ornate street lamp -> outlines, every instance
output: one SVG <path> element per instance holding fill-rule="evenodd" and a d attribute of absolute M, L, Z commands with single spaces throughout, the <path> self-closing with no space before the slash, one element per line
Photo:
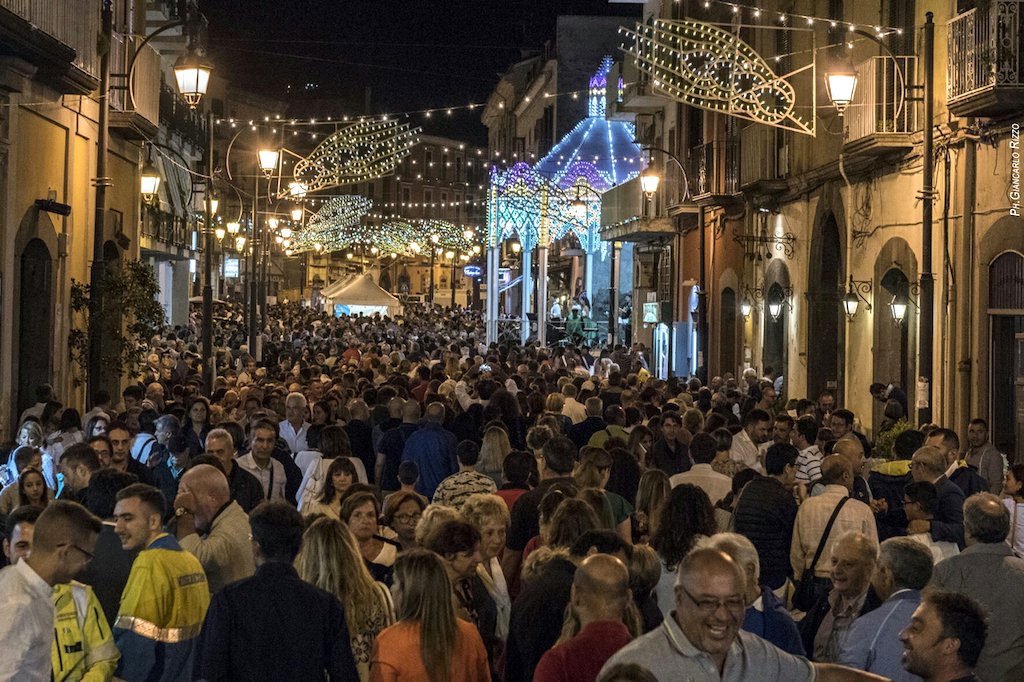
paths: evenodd
<path fill-rule="evenodd" d="M 140 189 L 144 201 L 149 202 L 153 200 L 157 193 L 161 180 L 159 173 L 149 156 L 146 163 L 143 168 L 140 178 Z"/>
<path fill-rule="evenodd" d="M 830 100 L 837 110 L 839 117 L 843 116 L 846 108 L 850 105 L 854 97 L 859 75 L 847 59 L 836 68 L 825 73 L 826 90 Z"/>
<path fill-rule="evenodd" d="M 212 66 L 206 61 L 205 57 L 191 48 L 177 60 L 173 68 L 178 91 L 191 108 L 195 108 L 207 91 L 212 70 Z"/>
<path fill-rule="evenodd" d="M 259 166 L 265 177 L 270 177 L 277 168 L 280 155 L 279 150 L 273 149 L 260 149 L 258 153 Z"/>
<path fill-rule="evenodd" d="M 649 168 L 640 178 L 641 187 L 647 199 L 652 199 L 659 188 L 661 177 L 655 172 Z"/>

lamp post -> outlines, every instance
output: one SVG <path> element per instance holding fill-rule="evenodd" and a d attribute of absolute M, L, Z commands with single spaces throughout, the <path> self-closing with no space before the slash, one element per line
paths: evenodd
<path fill-rule="evenodd" d="M 922 188 L 919 195 L 922 208 L 922 230 L 919 319 L 919 384 L 923 394 L 918 396 L 919 405 L 917 419 L 918 423 L 927 423 L 932 421 L 932 385 L 934 357 L 934 279 L 932 268 L 934 168 L 934 14 L 926 11 L 922 45 L 923 79 L 922 98 L 924 111 Z M 853 97 L 856 85 L 856 73 L 842 67 L 838 72 L 826 73 L 826 86 L 829 97 L 841 115 Z M 897 58 L 885 42 L 867 31 L 856 29 L 852 31 L 871 40 L 883 48 L 893 60 L 895 69 L 903 84 L 905 101 L 910 100 L 909 93 L 913 86 L 909 85 Z M 891 307 L 895 320 L 898 309 L 895 297 Z M 901 311 L 906 315 L 906 306 Z"/>
<path fill-rule="evenodd" d="M 698 214 L 699 238 L 698 314 L 697 328 L 698 332 L 698 375 L 702 382 L 707 382 L 707 368 L 704 359 L 709 339 L 706 272 L 706 246 L 705 207 L 700 205 Z M 669 363 L 668 375 L 672 376 L 674 369 L 675 334 L 673 329 L 677 294 L 676 287 L 675 236 L 672 237 L 671 278 L 669 290 L 671 312 L 668 355 Z M 672 152 L 663 148 L 652 146 L 645 146 L 644 151 L 661 153 L 675 162 L 679 169 L 683 187 L 683 200 L 690 196 L 686 170 L 680 159 Z M 641 178 L 641 187 L 648 199 L 653 198 L 660 184 L 660 177 L 651 169 L 649 164 L 648 170 Z"/>
<path fill-rule="evenodd" d="M 435 234 L 431 234 L 429 240 L 431 244 L 430 251 L 430 272 L 429 295 L 429 302 L 433 305 L 435 294 L 435 261 L 438 248 L 437 245 L 439 241 L 439 235 Z"/>

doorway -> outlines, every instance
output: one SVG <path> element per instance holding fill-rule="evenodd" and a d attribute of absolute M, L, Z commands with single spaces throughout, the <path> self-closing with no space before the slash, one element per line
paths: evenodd
<path fill-rule="evenodd" d="M 843 280 L 842 244 L 835 214 L 829 213 L 823 221 L 812 243 L 808 289 L 807 396 L 814 401 L 823 390 L 831 390 L 836 396 L 837 405 L 843 405 L 842 386 L 842 374 L 844 351 L 844 338 L 842 321 L 841 288 Z"/>
<path fill-rule="evenodd" d="M 737 307 L 735 290 L 729 287 L 722 289 L 720 297 L 720 332 L 718 341 L 719 349 L 719 361 L 718 374 L 723 376 L 726 372 L 735 373 L 737 365 L 736 356 L 736 335 Z"/>
<path fill-rule="evenodd" d="M 1024 256 L 1015 252 L 1005 252 L 991 262 L 989 277 L 989 307 L 991 340 L 990 391 L 990 437 L 993 444 L 1006 455 L 1011 463 L 1024 461 Z"/>
<path fill-rule="evenodd" d="M 34 404 L 35 389 L 37 385 L 53 383 L 51 342 L 53 327 L 53 263 L 49 249 L 41 239 L 35 238 L 28 242 L 21 256 L 20 267 L 18 357 L 17 375 L 18 386 L 17 415 Z"/>

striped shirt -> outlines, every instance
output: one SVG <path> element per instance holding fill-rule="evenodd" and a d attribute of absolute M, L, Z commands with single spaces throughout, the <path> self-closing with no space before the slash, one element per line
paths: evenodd
<path fill-rule="evenodd" d="M 799 482 L 809 483 L 820 478 L 821 474 L 821 463 L 823 456 L 817 446 L 813 444 L 799 452 L 796 462 L 797 469 L 796 480 Z"/>

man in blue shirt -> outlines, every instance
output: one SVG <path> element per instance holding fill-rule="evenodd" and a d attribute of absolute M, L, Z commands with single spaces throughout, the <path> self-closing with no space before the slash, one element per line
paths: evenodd
<path fill-rule="evenodd" d="M 899 637 L 901 631 L 910 624 L 911 618 L 921 601 L 921 591 L 931 579 L 933 561 L 930 550 L 918 541 L 905 537 L 889 538 L 881 544 L 879 560 L 872 578 L 872 586 L 883 603 L 880 607 L 858 618 L 840 643 L 839 663 L 878 674 L 898 682 L 911 682 L 919 679 L 905 670 L 902 662 L 903 646 Z"/>
<path fill-rule="evenodd" d="M 407 438 L 403 452 L 402 461 L 411 461 L 417 464 L 420 472 L 419 480 L 416 485 L 416 491 L 432 500 L 436 488 L 443 479 L 459 471 L 455 453 L 457 442 L 456 436 L 444 428 L 445 408 L 442 403 L 434 402 L 428 405 L 425 412 L 425 419 L 422 427 Z"/>

